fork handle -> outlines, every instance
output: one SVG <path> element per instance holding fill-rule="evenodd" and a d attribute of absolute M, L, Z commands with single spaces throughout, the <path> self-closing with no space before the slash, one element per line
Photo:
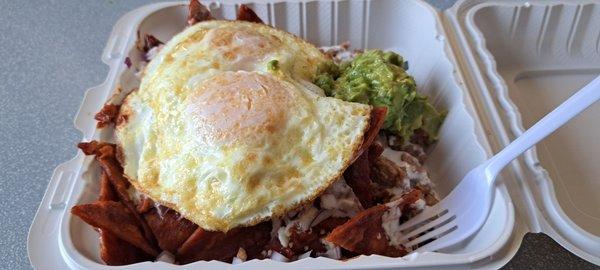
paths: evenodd
<path fill-rule="evenodd" d="M 560 127 L 600 99 L 600 75 L 568 99 L 555 109 L 549 113 L 498 153 L 490 159 L 484 164 L 485 168 L 486 178 L 494 183 L 499 172 L 513 160 Z"/>

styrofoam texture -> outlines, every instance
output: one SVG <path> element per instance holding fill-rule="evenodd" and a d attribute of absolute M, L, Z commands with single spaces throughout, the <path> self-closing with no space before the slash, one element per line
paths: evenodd
<path fill-rule="evenodd" d="M 268 23 L 296 34 L 318 45 L 332 45 L 348 40 L 356 47 L 392 49 L 402 54 L 410 63 L 410 73 L 415 77 L 420 91 L 428 95 L 436 107 L 448 110 L 448 116 L 442 128 L 440 140 L 432 150 L 426 164 L 441 196 L 447 194 L 466 172 L 480 163 L 490 154 L 485 133 L 481 127 L 468 92 L 464 88 L 464 82 L 457 68 L 454 55 L 445 38 L 446 34 L 438 12 L 425 3 L 415 0 L 407 1 L 379 0 L 375 1 L 311 1 L 273 2 L 263 1 L 250 5 Z M 68 210 L 74 205 L 96 200 L 98 192 L 97 178 L 99 169 L 91 157 L 84 157 L 81 152 L 74 159 L 57 167 L 31 228 L 28 243 L 29 256 L 33 265 L 39 268 L 65 268 L 92 269 L 104 266 L 98 256 L 98 236 L 92 227 L 73 217 Z M 346 261 L 339 261 L 326 258 L 309 258 L 290 263 L 256 260 L 236 265 L 231 265 L 215 261 L 201 262 L 180 266 L 157 262 L 147 262 L 125 267 L 129 268 L 147 269 L 160 267 L 164 269 L 210 267 L 250 269 L 279 268 L 283 266 L 300 269 L 389 268 L 420 266 L 443 268 L 485 267 L 491 265 L 513 237 L 514 221 L 513 205 L 504 186 L 499 185 L 490 217 L 481 230 L 465 242 L 437 253 L 414 253 L 402 258 L 388 258 L 380 256 L 364 256 Z M 134 46 L 138 31 L 155 35 L 162 40 L 167 40 L 185 26 L 186 3 L 162 3 L 142 7 L 127 14 L 117 22 L 102 57 L 103 62 L 110 66 L 109 75 L 103 84 L 88 90 L 75 121 L 75 126 L 82 131 L 84 141 L 95 139 L 111 140 L 110 129 L 96 129 L 93 116 L 114 93 L 116 88 L 122 89 L 121 94 L 130 91 L 137 83 L 133 70 L 127 69 L 123 63 L 125 56 L 129 56 L 135 65 L 141 58 Z M 207 3 L 216 17 L 234 18 L 237 2 L 230 1 L 224 4 Z M 512 255 L 516 250 L 516 245 L 510 245 Z"/>
<path fill-rule="evenodd" d="M 487 105 L 489 119 L 494 122 L 501 146 L 507 144 L 544 115 L 600 73 L 600 1 L 465 1 L 456 4 L 453 9 L 457 31 L 468 35 L 460 43 L 471 49 L 475 60 L 471 62 L 476 67 L 471 69 L 476 74 L 480 71 L 477 87 L 482 94 L 481 102 Z M 532 214 L 518 217 L 529 221 L 530 230 L 546 232 L 571 251 L 590 262 L 600 264 L 600 199 L 597 195 L 600 185 L 598 178 L 600 170 L 596 163 L 600 147 L 597 137 L 600 132 L 597 120 L 600 116 L 600 104 L 596 104 L 528 152 L 512 167 L 516 177 L 524 182 L 518 196 L 530 210 L 521 212 Z M 511 190 L 514 199 L 516 191 Z"/>

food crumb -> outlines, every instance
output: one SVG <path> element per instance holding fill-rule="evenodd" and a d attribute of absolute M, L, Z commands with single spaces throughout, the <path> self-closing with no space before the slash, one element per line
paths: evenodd
<path fill-rule="evenodd" d="M 131 68 L 132 64 L 132 62 L 130 58 L 131 57 L 126 57 L 124 61 L 125 65 L 126 63 L 127 68 Z"/>

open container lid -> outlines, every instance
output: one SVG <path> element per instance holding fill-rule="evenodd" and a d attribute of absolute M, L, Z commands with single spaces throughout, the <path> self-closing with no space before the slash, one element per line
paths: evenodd
<path fill-rule="evenodd" d="M 600 3 L 596 1 L 499 1 L 465 0 L 457 3 L 442 15 L 448 35 L 448 40 L 456 56 L 457 62 L 493 150 L 497 152 L 542 117 L 590 81 L 600 74 Z M 528 231 L 546 233 L 567 249 L 585 260 L 600 265 L 600 168 L 597 163 L 600 146 L 597 136 L 600 132 L 600 104 L 595 104 L 514 162 L 504 172 L 503 177 L 516 208 L 517 220 L 523 222 Z"/>

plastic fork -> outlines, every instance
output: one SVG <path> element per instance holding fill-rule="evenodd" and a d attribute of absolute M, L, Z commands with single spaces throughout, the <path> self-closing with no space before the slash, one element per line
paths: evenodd
<path fill-rule="evenodd" d="M 535 124 L 501 151 L 482 164 L 471 170 L 451 192 L 450 194 L 437 204 L 426 209 L 406 222 L 400 225 L 399 229 L 404 234 L 398 241 L 408 247 L 419 245 L 418 252 L 434 251 L 448 247 L 458 243 L 472 235 L 481 228 L 491 209 L 491 204 L 494 198 L 494 188 L 498 173 L 513 160 L 587 108 L 600 99 L 600 75 Z"/>

